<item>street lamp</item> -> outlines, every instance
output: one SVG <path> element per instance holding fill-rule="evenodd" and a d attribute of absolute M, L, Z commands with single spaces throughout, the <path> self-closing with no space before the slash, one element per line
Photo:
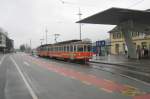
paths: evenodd
<path fill-rule="evenodd" d="M 48 31 L 46 27 L 45 31 L 46 35 L 46 45 L 47 43 L 47 35 Z"/>
<path fill-rule="evenodd" d="M 82 33 L 81 28 L 81 23 L 79 23 L 79 29 L 80 37 L 80 41 L 82 39 L 81 36 L 82 36 L 81 33 Z M 80 21 L 81 19 L 82 14 L 79 7 L 79 14 L 78 12 L 79 18 Z"/>
<path fill-rule="evenodd" d="M 30 47 L 32 50 L 32 42 L 30 38 Z"/>

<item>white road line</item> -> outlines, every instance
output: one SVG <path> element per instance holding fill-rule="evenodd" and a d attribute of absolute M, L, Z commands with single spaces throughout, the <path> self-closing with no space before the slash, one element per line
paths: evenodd
<path fill-rule="evenodd" d="M 102 90 L 107 92 L 112 93 L 112 91 L 108 89 L 104 88 L 99 88 Z"/>
<path fill-rule="evenodd" d="M 5 55 L 1 58 L 0 62 L 0 66 L 1 65 L 5 57 Z"/>
<path fill-rule="evenodd" d="M 123 74 L 119 74 L 119 75 L 127 78 L 141 83 L 145 85 L 150 86 L 150 83 L 148 83 L 144 81 L 140 80 L 136 78 L 131 77 Z"/>
<path fill-rule="evenodd" d="M 87 85 L 91 85 L 92 84 L 86 81 L 81 81 L 82 83 Z"/>
<path fill-rule="evenodd" d="M 31 65 L 27 62 L 25 61 L 23 62 L 26 66 L 30 66 Z"/>
<path fill-rule="evenodd" d="M 15 61 L 12 57 L 10 57 L 15 66 L 20 74 L 23 80 L 29 91 L 31 96 L 32 96 L 33 99 L 38 99 L 37 95 L 35 93 L 27 81 L 25 77 L 19 67 Z"/>

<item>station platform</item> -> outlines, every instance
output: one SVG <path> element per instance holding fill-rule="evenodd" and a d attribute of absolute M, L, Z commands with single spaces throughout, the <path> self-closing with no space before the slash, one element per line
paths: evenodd
<path fill-rule="evenodd" d="M 130 59 L 126 57 L 128 56 L 124 56 L 112 55 L 102 56 L 98 56 L 94 55 L 92 59 L 91 58 L 90 62 L 97 63 L 108 64 L 112 65 L 127 66 L 134 66 L 145 67 L 149 67 L 150 69 L 150 59 L 141 59 L 139 60 L 135 59 Z"/>

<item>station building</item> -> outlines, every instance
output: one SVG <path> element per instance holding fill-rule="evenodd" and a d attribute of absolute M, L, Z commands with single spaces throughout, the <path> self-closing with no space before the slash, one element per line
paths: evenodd
<path fill-rule="evenodd" d="M 115 28 L 110 31 L 109 30 L 110 35 L 111 47 L 111 54 L 120 55 L 125 54 L 125 51 L 127 51 L 127 49 L 124 38 L 123 34 L 120 30 L 119 32 L 116 26 Z M 141 49 L 144 48 L 148 49 L 150 52 L 150 35 L 147 35 L 144 33 L 137 32 L 134 32 L 130 33 L 130 34 L 132 38 L 132 40 L 136 49 L 138 48 L 136 47 L 140 47 Z"/>

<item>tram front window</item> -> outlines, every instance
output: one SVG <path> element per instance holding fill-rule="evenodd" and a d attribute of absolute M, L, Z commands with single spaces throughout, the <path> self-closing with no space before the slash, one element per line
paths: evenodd
<path fill-rule="evenodd" d="M 78 46 L 77 51 L 79 52 L 83 52 L 83 46 L 79 45 Z"/>

